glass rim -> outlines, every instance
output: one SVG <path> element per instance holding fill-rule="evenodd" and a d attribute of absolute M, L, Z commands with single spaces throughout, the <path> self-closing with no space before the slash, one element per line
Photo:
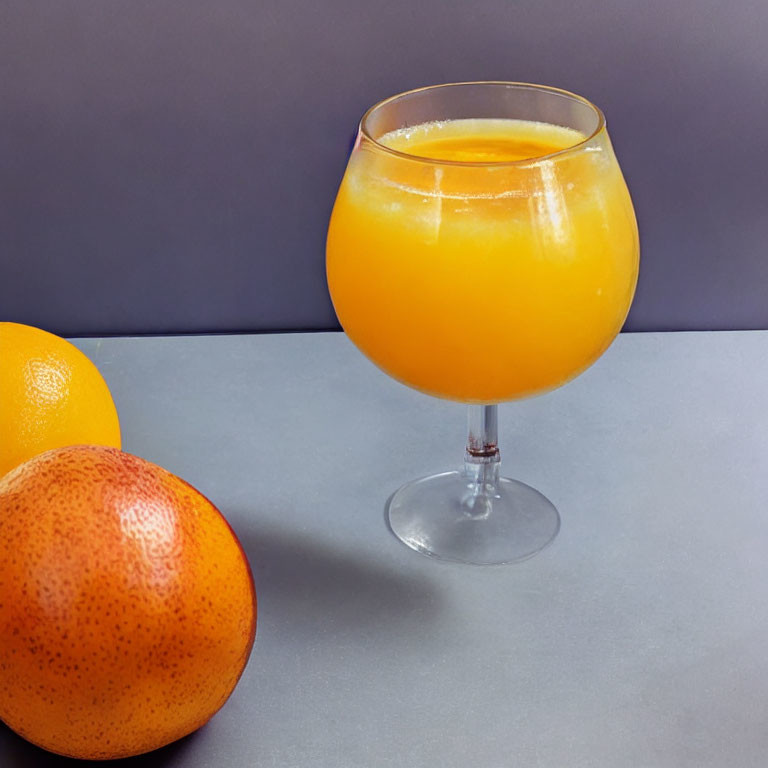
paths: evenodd
<path fill-rule="evenodd" d="M 377 102 L 366 110 L 360 121 L 358 129 L 360 134 L 373 144 L 378 149 L 386 153 L 406 160 L 442 166 L 493 168 L 494 167 L 520 167 L 531 166 L 555 158 L 583 150 L 592 140 L 605 131 L 606 121 L 602 110 L 586 98 L 570 91 L 551 86 L 525 82 L 496 80 L 463 81 L 423 86 L 392 95 Z M 534 157 L 517 160 L 495 161 L 467 161 L 439 159 L 407 153 L 387 146 L 373 137 L 367 128 L 367 122 L 373 113 L 388 104 L 406 96 L 439 89 L 475 85 L 508 86 L 547 92 L 553 95 L 569 98 L 588 107 L 597 116 L 597 124 L 594 130 L 582 140 L 557 151 Z"/>

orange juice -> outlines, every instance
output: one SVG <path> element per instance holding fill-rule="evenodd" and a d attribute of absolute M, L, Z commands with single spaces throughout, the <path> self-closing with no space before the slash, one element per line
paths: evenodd
<path fill-rule="evenodd" d="M 560 126 L 506 119 L 457 119 L 401 129 L 381 136 L 376 142 L 362 135 L 353 152 L 334 207 L 327 241 L 327 276 L 332 299 L 341 324 L 354 343 L 386 373 L 423 392 L 460 401 L 490 404 L 534 394 L 563 384 L 595 361 L 619 332 L 633 297 L 638 267 L 638 235 L 629 195 L 605 131 L 590 138 Z"/>

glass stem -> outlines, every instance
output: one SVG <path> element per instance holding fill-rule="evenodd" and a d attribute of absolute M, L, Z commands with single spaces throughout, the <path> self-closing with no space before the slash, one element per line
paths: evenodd
<path fill-rule="evenodd" d="M 464 501 L 465 506 L 469 507 L 475 514 L 486 506 L 482 504 L 478 505 L 481 497 L 487 499 L 495 495 L 499 476 L 500 454 L 498 446 L 498 405 L 470 405 L 468 412 L 468 440 L 464 460 L 464 472 L 470 480 L 470 494 Z"/>

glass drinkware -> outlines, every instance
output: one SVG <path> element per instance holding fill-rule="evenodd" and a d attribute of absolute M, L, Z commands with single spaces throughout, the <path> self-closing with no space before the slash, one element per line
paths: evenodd
<path fill-rule="evenodd" d="M 510 82 L 476 82 L 427 87 L 395 96 L 372 107 L 363 117 L 331 217 L 327 243 L 327 279 L 333 303 L 344 330 L 357 347 L 390 376 L 425 393 L 469 404 L 469 433 L 463 468 L 410 482 L 395 493 L 388 504 L 388 520 L 394 534 L 415 550 L 444 559 L 477 564 L 507 563 L 530 557 L 551 541 L 559 529 L 559 513 L 543 495 L 523 483 L 500 476 L 496 404 L 553 390 L 583 371 L 605 351 L 620 330 L 631 303 L 637 278 L 639 246 L 633 207 L 599 109 L 583 98 L 555 88 Z"/>

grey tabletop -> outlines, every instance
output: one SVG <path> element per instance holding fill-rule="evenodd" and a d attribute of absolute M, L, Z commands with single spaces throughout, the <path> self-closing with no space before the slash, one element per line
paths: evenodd
<path fill-rule="evenodd" d="M 261 768 L 395 766 L 456 768 L 674 766 L 766 766 L 768 752 L 768 332 L 624 334 L 594 367 L 558 392 L 500 407 L 503 471 L 543 491 L 559 507 L 563 525 L 553 545 L 530 560 L 512 566 L 478 567 L 441 563 L 418 555 L 396 541 L 384 523 L 386 498 L 404 481 L 460 464 L 465 437 L 463 407 L 414 393 L 381 373 L 338 334 L 89 339 L 76 342 L 102 369 L 118 405 L 127 450 L 159 463 L 193 483 L 219 506 L 236 530 L 251 560 L 259 598 L 257 641 L 247 671 L 226 707 L 200 732 L 156 753 L 124 762 L 132 766 Z M 40 752 L 0 726 L 1 767 L 76 765 Z"/>

